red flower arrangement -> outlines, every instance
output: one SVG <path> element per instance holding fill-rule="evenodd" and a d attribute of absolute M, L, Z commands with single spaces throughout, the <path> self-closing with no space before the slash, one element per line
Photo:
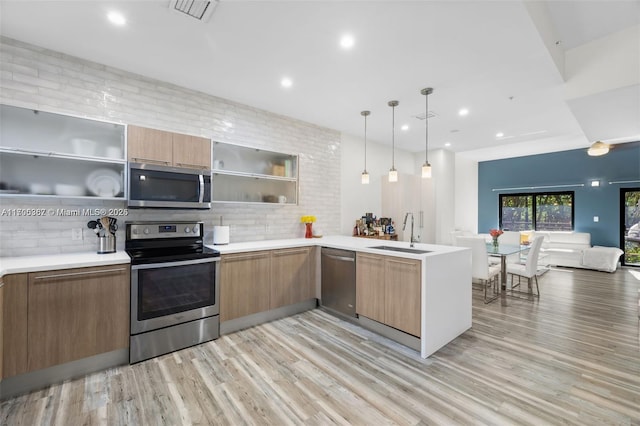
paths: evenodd
<path fill-rule="evenodd" d="M 497 238 L 505 232 L 499 229 L 490 229 L 489 234 L 495 239 Z"/>
<path fill-rule="evenodd" d="M 490 229 L 489 233 L 491 235 L 494 248 L 498 249 L 498 237 L 504 233 L 505 232 L 499 229 Z"/>

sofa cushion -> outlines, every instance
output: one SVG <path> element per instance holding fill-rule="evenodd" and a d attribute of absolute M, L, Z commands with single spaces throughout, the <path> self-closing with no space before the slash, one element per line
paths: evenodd
<path fill-rule="evenodd" d="M 544 238 L 543 247 L 551 245 L 561 247 L 565 244 L 575 246 L 584 246 L 589 247 L 591 246 L 590 233 L 578 232 L 567 232 L 539 231 L 535 231 L 531 238 L 542 235 Z"/>

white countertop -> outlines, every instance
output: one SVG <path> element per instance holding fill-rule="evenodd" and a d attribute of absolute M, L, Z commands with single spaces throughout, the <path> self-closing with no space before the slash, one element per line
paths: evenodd
<path fill-rule="evenodd" d="M 32 256 L 10 257 L 6 257 L 0 258 L 0 276 L 16 273 L 33 272 L 58 269 L 67 269 L 85 267 L 101 266 L 115 264 L 130 264 L 130 257 L 123 250 L 118 252 L 105 254 L 98 254 L 94 252 L 86 252 Z"/>
<path fill-rule="evenodd" d="M 376 249 L 372 249 L 373 246 L 389 246 L 409 248 L 409 243 L 405 242 L 345 236 L 328 236 L 320 238 L 305 238 L 274 240 L 269 240 L 235 243 L 224 245 L 206 245 L 209 247 L 219 251 L 223 254 L 238 253 L 242 252 L 266 250 L 312 246 L 318 246 L 357 251 L 401 257 L 416 259 L 421 259 L 432 256 L 467 249 L 458 247 L 431 244 L 415 243 L 414 248 L 420 250 L 427 250 L 431 253 L 418 254 Z"/>
<path fill-rule="evenodd" d="M 328 237 L 306 239 L 306 238 L 255 241 L 249 242 L 232 243 L 227 245 L 206 245 L 225 254 L 278 249 L 313 246 L 318 246 L 357 251 L 416 259 L 423 259 L 445 253 L 464 250 L 464 248 L 449 246 L 415 243 L 414 248 L 421 250 L 427 250 L 431 253 L 418 254 L 376 249 L 371 249 L 372 246 L 392 246 L 409 248 L 409 242 L 403 242 L 345 236 L 326 236 Z M 98 254 L 94 252 L 89 252 L 0 258 L 0 276 L 15 273 L 33 272 L 56 269 L 66 269 L 130 263 L 130 259 L 124 250 L 108 254 Z"/>

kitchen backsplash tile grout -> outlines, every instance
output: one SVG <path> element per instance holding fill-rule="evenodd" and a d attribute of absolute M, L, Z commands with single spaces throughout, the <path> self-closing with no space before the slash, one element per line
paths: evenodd
<path fill-rule="evenodd" d="M 300 221 L 302 214 L 314 214 L 318 219 L 316 226 L 326 234 L 338 234 L 340 225 L 340 132 L 252 107 L 63 54 L 0 36 L 0 103 L 75 115 L 95 119 L 135 124 L 208 137 L 220 141 L 298 154 L 300 159 L 300 193 L 299 206 L 218 204 L 208 211 L 130 209 L 126 217 L 117 217 L 121 226 L 116 235 L 118 249 L 124 248 L 124 222 L 142 220 L 202 220 L 205 224 L 205 242 L 213 243 L 212 231 L 222 214 L 226 225 L 231 225 L 231 242 L 284 238 L 295 238 L 304 236 L 304 228 Z M 0 217 L 0 256 L 8 256 L 95 251 L 98 241 L 86 224 L 92 217 L 21 217 L 5 215 Z M 123 201 L 7 197 L 0 199 L 0 209 L 41 208 L 125 208 Z M 84 240 L 71 241 L 71 228 L 83 228 Z"/>

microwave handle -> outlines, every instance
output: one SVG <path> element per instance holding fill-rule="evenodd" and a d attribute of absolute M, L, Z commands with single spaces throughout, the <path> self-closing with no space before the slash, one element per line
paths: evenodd
<path fill-rule="evenodd" d="M 202 174 L 200 174 L 198 175 L 199 181 L 199 203 L 203 203 L 204 197 L 204 178 Z"/>

